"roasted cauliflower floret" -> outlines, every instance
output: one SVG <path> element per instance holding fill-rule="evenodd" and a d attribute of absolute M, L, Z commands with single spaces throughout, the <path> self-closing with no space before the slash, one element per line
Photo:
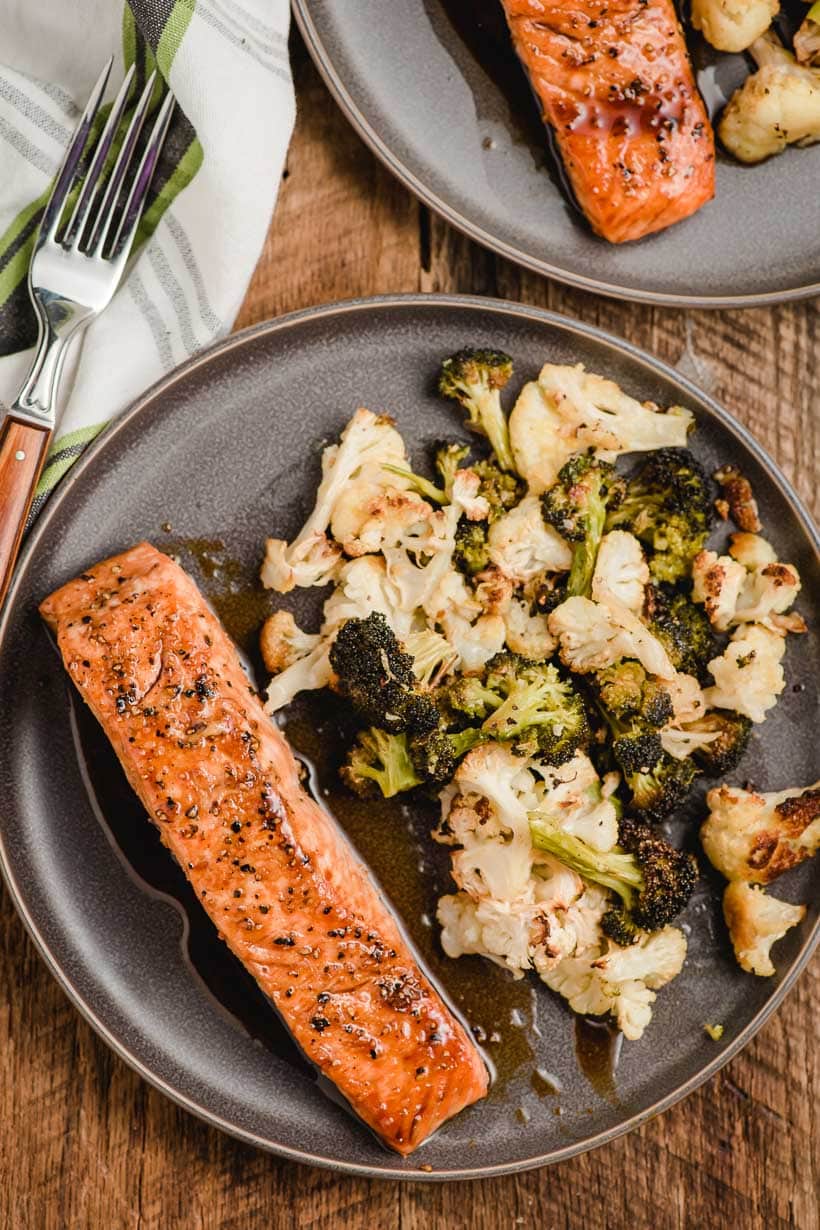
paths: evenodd
<path fill-rule="evenodd" d="M 773 560 L 749 567 L 738 561 L 738 555 L 744 559 L 761 558 L 772 550 L 764 540 L 752 534 L 734 535 L 735 540 L 730 549 L 735 557 L 719 556 L 713 551 L 701 551 L 694 561 L 692 573 L 693 581 L 692 597 L 695 602 L 703 603 L 711 623 L 720 631 L 744 623 L 762 623 L 787 611 L 799 593 L 801 586 L 799 574 L 794 566 Z"/>
<path fill-rule="evenodd" d="M 749 571 L 777 562 L 776 552 L 769 542 L 759 534 L 745 531 L 739 531 L 730 536 L 729 554 L 731 558 L 741 564 Z"/>
<path fill-rule="evenodd" d="M 770 955 L 771 947 L 803 919 L 807 908 L 803 905 L 793 905 L 769 895 L 759 886 L 732 881 L 726 888 L 723 899 L 723 911 L 737 961 L 746 972 L 766 977 L 774 975 L 776 971 Z"/>
<path fill-rule="evenodd" d="M 265 622 L 260 633 L 260 651 L 266 668 L 273 674 L 279 673 L 315 649 L 320 639 L 319 635 L 306 633 L 299 628 L 291 612 L 284 610 L 277 610 Z"/>
<path fill-rule="evenodd" d="M 767 31 L 779 8 L 779 0 L 692 0 L 691 17 L 693 26 L 700 31 L 711 45 L 721 51 L 740 52 L 751 46 L 754 41 Z"/>
<path fill-rule="evenodd" d="M 592 448 L 605 459 L 612 460 L 622 453 L 685 445 L 688 432 L 693 423 L 692 413 L 680 407 L 673 407 L 664 413 L 651 403 L 641 404 L 623 392 L 616 383 L 584 370 L 583 366 L 545 364 L 536 380 L 524 386 L 510 417 L 510 437 L 517 470 L 527 481 L 532 492 L 541 494 L 552 486 L 561 468 L 571 455 Z"/>
<path fill-rule="evenodd" d="M 770 34 L 756 40 L 749 48 L 758 65 L 758 71 L 749 76 L 727 105 L 718 128 L 721 140 L 730 153 L 744 163 L 756 163 L 781 152 L 790 144 L 807 145 L 820 141 L 820 70 L 802 65 Z"/>
<path fill-rule="evenodd" d="M 695 602 L 703 604 L 712 625 L 719 630 L 727 630 L 735 613 L 740 594 L 746 580 L 747 573 L 743 565 L 726 556 L 720 557 L 715 551 L 703 550 L 695 558 L 692 570 L 693 585 L 692 597 Z"/>
<path fill-rule="evenodd" d="M 674 679 L 676 672 L 664 648 L 637 616 L 607 593 L 599 603 L 579 596 L 569 598 L 552 612 L 548 620 L 550 632 L 559 641 L 561 661 L 579 674 L 600 670 L 622 658 L 637 659 L 648 673 L 664 679 Z"/>
<path fill-rule="evenodd" d="M 553 527 L 544 522 L 539 498 L 531 495 L 526 497 L 515 507 L 496 520 L 488 531 L 488 550 L 490 561 L 515 583 L 524 583 L 545 572 L 567 571 L 572 563 L 572 549 Z"/>
<path fill-rule="evenodd" d="M 294 588 L 326 584 L 333 576 L 342 553 L 341 546 L 327 537 L 335 506 L 352 481 L 365 467 L 405 457 L 403 440 L 388 417 L 375 415 L 366 409 L 358 409 L 343 431 L 338 444 L 325 447 L 322 456 L 322 478 L 317 491 L 313 510 L 297 537 L 289 544 L 282 540 L 268 539 L 261 577 L 264 586 L 285 594 Z"/>
<path fill-rule="evenodd" d="M 565 958 L 553 969 L 541 975 L 546 984 L 565 998 L 575 1012 L 593 1015 L 612 1014 L 619 1028 L 629 1040 L 637 1040 L 642 1036 L 651 1018 L 655 991 L 676 977 L 683 967 L 687 946 L 685 936 L 676 928 L 669 926 L 660 931 L 643 937 L 625 949 L 606 940 L 601 947 L 593 947 L 576 956 Z"/>
<path fill-rule="evenodd" d="M 640 542 L 634 535 L 623 530 L 613 530 L 603 536 L 599 545 L 592 581 L 592 598 L 599 601 L 607 591 L 633 613 L 639 613 L 643 606 L 645 587 L 649 579 L 649 571 Z"/>
<path fill-rule="evenodd" d="M 756 723 L 764 721 L 767 712 L 775 705 L 777 698 L 785 689 L 785 677 L 781 662 L 785 649 L 784 636 L 756 623 L 737 628 L 722 655 L 711 660 L 708 668 L 714 679 L 714 685 L 705 689 L 703 695 L 707 707 L 732 710 L 749 718 Z"/>
<path fill-rule="evenodd" d="M 711 862 L 727 879 L 762 884 L 769 883 L 783 872 L 815 854 L 820 845 L 820 780 L 809 787 L 762 794 L 726 785 L 711 790 L 707 795 L 709 814 L 701 829 L 700 835 L 704 850 Z"/>
<path fill-rule="evenodd" d="M 510 601 L 503 615 L 506 644 L 511 651 L 531 660 L 540 661 L 550 657 L 556 646 L 556 640 L 550 631 L 547 616 L 531 610 L 531 604 L 522 598 L 514 597 Z"/>
<path fill-rule="evenodd" d="M 401 478 L 389 476 L 381 465 L 368 465 L 341 493 L 334 507 L 330 527 L 334 540 L 340 543 L 347 557 L 354 557 L 380 552 L 385 544 L 394 545 L 410 527 L 425 521 L 433 512 L 431 505 L 412 491 L 404 489 Z"/>

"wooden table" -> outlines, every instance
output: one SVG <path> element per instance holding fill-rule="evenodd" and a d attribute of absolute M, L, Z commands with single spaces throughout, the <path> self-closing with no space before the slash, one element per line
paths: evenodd
<path fill-rule="evenodd" d="M 346 1230 L 527 1227 L 598 1230 L 743 1230 L 818 1227 L 817 1023 L 820 1018 L 820 962 L 815 960 L 787 1001 L 741 1056 L 690 1098 L 626 1138 L 558 1167 L 500 1179 L 448 1185 L 374 1183 L 295 1166 L 234 1142 L 175 1107 L 116 1058 L 81 1019 L 46 971 L 3 891 L 0 976 L 0 1230 L 140 1230 L 342 1227 Z M 818 303 L 739 312 L 677 312 L 613 302 L 553 285 L 485 252 L 439 221 L 393 180 L 350 130 L 293 37 L 299 118 L 276 215 L 236 327 L 326 301 L 383 292 L 454 291 L 493 295 L 548 307 L 613 330 L 685 370 L 748 425 L 818 511 Z"/>

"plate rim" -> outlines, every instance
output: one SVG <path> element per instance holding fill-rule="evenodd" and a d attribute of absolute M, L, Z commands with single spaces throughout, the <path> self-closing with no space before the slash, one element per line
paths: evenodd
<path fill-rule="evenodd" d="M 675 308 L 724 309 L 769 306 L 812 298 L 820 294 L 820 281 L 783 290 L 736 295 L 694 295 L 647 291 L 602 281 L 567 270 L 527 253 L 495 236 L 440 197 L 410 170 L 369 122 L 345 85 L 320 35 L 309 8 L 312 0 L 291 0 L 292 13 L 312 60 L 333 98 L 356 133 L 394 176 L 423 203 L 456 229 L 478 244 L 529 271 L 580 290 L 618 300 Z"/>
<path fill-rule="evenodd" d="M 509 315 L 615 346 L 636 363 L 677 383 L 683 390 L 704 403 L 721 424 L 754 454 L 781 492 L 805 530 L 809 542 L 820 560 L 820 535 L 806 507 L 776 463 L 743 424 L 691 380 L 660 359 L 620 337 L 598 327 L 549 310 L 505 300 L 473 295 L 412 293 L 364 297 L 305 308 L 232 333 L 170 371 L 136 399 L 90 445 L 46 505 L 25 544 L 0 619 L 0 649 L 4 646 L 21 581 L 39 545 L 65 498 L 120 430 L 192 371 L 233 350 L 238 351 L 258 337 L 294 329 L 303 323 L 362 312 L 451 308 Z M 417 1166 L 387 1167 L 336 1160 L 263 1138 L 228 1121 L 187 1094 L 180 1093 L 117 1038 L 64 973 L 28 910 L 24 892 L 10 868 L 3 827 L 0 823 L 0 871 L 16 911 L 45 964 L 74 1007 L 102 1039 L 139 1076 L 185 1110 L 236 1139 L 279 1157 L 341 1173 L 371 1178 L 439 1182 L 496 1177 L 524 1172 L 564 1161 L 614 1141 L 676 1104 L 710 1079 L 747 1045 L 782 1003 L 806 967 L 820 941 L 820 916 L 777 989 L 742 1031 L 702 1069 L 650 1106 L 588 1139 L 521 1161 L 453 1170 L 423 1171 L 423 1152 Z"/>

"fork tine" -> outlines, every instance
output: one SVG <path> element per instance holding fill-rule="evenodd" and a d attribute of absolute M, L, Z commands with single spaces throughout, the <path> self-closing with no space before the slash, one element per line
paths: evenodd
<path fill-rule="evenodd" d="M 156 70 L 147 80 L 130 122 L 117 159 L 109 177 L 95 226 L 95 231 L 90 238 L 87 251 L 91 255 L 102 254 L 113 220 L 121 186 L 133 156 L 134 151 L 148 113 L 156 79 Z"/>
<path fill-rule="evenodd" d="M 113 56 L 108 60 L 95 85 L 78 122 L 71 142 L 66 151 L 41 221 L 38 239 L 38 244 L 46 239 L 53 239 L 56 233 L 63 207 L 73 182 L 76 170 L 82 156 L 87 139 L 95 118 L 108 81 L 113 62 Z"/>
<path fill-rule="evenodd" d="M 102 181 L 102 176 L 107 158 L 125 109 L 131 84 L 135 71 L 135 65 L 131 65 L 113 103 L 103 131 L 97 143 L 92 162 L 85 179 L 64 235 L 63 244 L 70 245 L 73 237 L 73 246 L 80 246 L 89 213 Z"/>
<path fill-rule="evenodd" d="M 122 240 L 122 249 L 118 255 L 125 259 L 134 237 L 142 213 L 142 209 L 168 128 L 175 103 L 175 96 L 169 91 L 165 97 L 155 119 L 153 127 L 127 198 L 112 245 L 111 253 L 115 253 Z"/>

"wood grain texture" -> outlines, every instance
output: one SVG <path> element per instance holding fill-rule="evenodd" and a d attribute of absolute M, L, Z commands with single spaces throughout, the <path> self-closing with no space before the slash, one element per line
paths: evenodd
<path fill-rule="evenodd" d="M 11 578 L 27 518 L 52 433 L 47 429 L 22 422 L 9 415 L 0 423 L 0 608 L 3 603 Z"/>
<path fill-rule="evenodd" d="M 685 1102 L 608 1147 L 550 1169 L 489 1181 L 444 1185 L 398 1185 L 347 1178 L 282 1162 L 235 1142 L 200 1123 L 148 1087 L 105 1047 L 69 1004 L 36 954 L 4 892 L 0 897 L 0 1228 L 18 1230 L 244 1230 L 250 1228 L 495 1230 L 500 1227 L 569 1230 L 818 1230 L 818 1093 L 817 1022 L 820 1018 L 820 963 L 817 959 L 780 1010 L 739 1058 Z M 743 312 L 676 312 L 607 301 L 547 283 L 483 252 L 427 213 L 373 160 L 343 120 L 294 40 L 299 118 L 277 212 L 238 324 L 245 324 L 325 300 L 390 291 L 453 290 L 495 294 L 556 309 L 620 333 L 693 375 L 744 421 L 774 455 L 810 505 L 818 512 L 818 305 L 814 303 Z"/>

